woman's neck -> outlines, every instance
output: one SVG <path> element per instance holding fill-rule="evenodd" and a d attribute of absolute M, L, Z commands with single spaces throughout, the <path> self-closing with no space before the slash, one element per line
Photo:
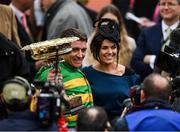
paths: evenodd
<path fill-rule="evenodd" d="M 115 75 L 119 75 L 120 76 L 124 74 L 125 70 L 125 66 L 115 63 L 113 63 L 108 65 L 100 64 L 101 63 L 98 64 L 93 66 L 93 68 L 94 68 L 99 71 L 106 73 Z"/>

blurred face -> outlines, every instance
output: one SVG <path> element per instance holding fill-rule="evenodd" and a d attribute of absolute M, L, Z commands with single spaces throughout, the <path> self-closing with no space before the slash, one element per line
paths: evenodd
<path fill-rule="evenodd" d="M 179 5 L 177 0 L 160 0 L 160 14 L 165 21 L 177 21 L 180 14 L 180 5 Z"/>
<path fill-rule="evenodd" d="M 77 68 L 81 67 L 82 66 L 82 62 L 85 56 L 87 47 L 86 41 L 75 41 L 71 43 L 71 47 L 72 49 L 71 53 L 68 54 L 64 56 L 64 60 L 70 64 L 71 65 Z"/>
<path fill-rule="evenodd" d="M 103 14 L 105 15 L 101 17 L 104 18 L 108 18 L 114 20 L 118 23 L 119 23 L 118 19 L 114 14 L 110 13 L 105 13 L 107 14 Z"/>
<path fill-rule="evenodd" d="M 116 60 L 117 53 L 117 49 L 116 45 L 112 42 L 106 39 L 105 39 L 102 44 L 100 50 L 99 57 L 100 59 L 100 63 L 107 64 L 111 64 L 115 62 Z"/>
<path fill-rule="evenodd" d="M 47 11 L 52 4 L 56 2 L 56 0 L 41 0 L 41 6 L 43 10 L 43 11 Z"/>
<path fill-rule="evenodd" d="M 23 12 L 24 12 L 29 9 L 33 7 L 33 4 L 34 0 L 12 0 L 13 5 L 14 5 L 20 10 Z"/>

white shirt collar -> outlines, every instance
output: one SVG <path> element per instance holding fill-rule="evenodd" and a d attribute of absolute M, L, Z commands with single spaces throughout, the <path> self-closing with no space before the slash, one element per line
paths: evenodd
<path fill-rule="evenodd" d="M 165 41 L 167 37 L 168 37 L 166 33 L 166 29 L 170 28 L 172 30 L 176 29 L 178 27 L 179 23 L 179 21 L 178 21 L 172 25 L 170 26 L 167 25 L 164 21 L 163 19 L 162 22 L 162 27 L 163 37 Z"/>
<path fill-rule="evenodd" d="M 24 13 L 22 12 L 18 9 L 17 9 L 11 2 L 9 6 L 11 7 L 17 18 L 20 23 L 22 22 L 21 19 L 24 14 Z"/>

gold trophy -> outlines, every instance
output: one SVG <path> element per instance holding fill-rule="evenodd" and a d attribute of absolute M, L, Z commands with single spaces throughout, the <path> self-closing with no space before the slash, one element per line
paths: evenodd
<path fill-rule="evenodd" d="M 35 43 L 33 43 L 29 45 L 23 47 L 22 50 L 30 50 L 32 55 L 32 58 L 35 60 L 44 60 L 47 64 L 51 64 L 58 60 L 59 61 L 63 61 L 62 57 L 63 55 L 68 53 L 71 52 L 72 49 L 70 45 L 71 42 L 79 40 L 79 38 L 77 37 L 67 37 L 65 38 L 60 38 L 49 40 L 39 42 Z"/>

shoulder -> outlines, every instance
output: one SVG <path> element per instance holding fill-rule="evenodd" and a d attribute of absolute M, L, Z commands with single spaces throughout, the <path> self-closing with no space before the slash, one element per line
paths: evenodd
<path fill-rule="evenodd" d="M 142 33 L 152 33 L 152 32 L 155 33 L 158 31 L 161 31 L 161 23 L 157 23 L 156 25 L 146 28 L 142 30 Z M 153 34 L 151 34 L 151 35 L 152 35 Z"/>
<path fill-rule="evenodd" d="M 93 69 L 92 66 L 93 65 L 89 66 L 86 66 L 82 68 L 82 71 L 85 72 L 91 71 Z"/>
<path fill-rule="evenodd" d="M 11 8 L 10 7 L 6 5 L 0 4 L 0 9 L 3 13 L 3 11 L 7 12 L 11 12 Z"/>
<path fill-rule="evenodd" d="M 123 75 L 134 75 L 135 73 L 133 69 L 126 67 L 125 68 L 125 74 Z"/>
<path fill-rule="evenodd" d="M 130 68 L 126 67 L 125 70 L 124 76 L 126 76 L 132 81 L 134 85 L 136 84 L 140 84 L 141 80 L 140 82 L 140 76 L 134 72 L 134 70 Z"/>
<path fill-rule="evenodd" d="M 115 124 L 115 128 L 114 126 L 115 131 L 129 131 L 127 122 L 125 118 L 118 118 Z"/>
<path fill-rule="evenodd" d="M 0 42 L 1 44 L 0 49 L 5 50 L 19 50 L 19 49 L 16 45 L 15 43 L 14 43 L 10 40 L 4 35 L 1 33 L 0 34 Z"/>
<path fill-rule="evenodd" d="M 127 36 L 127 40 L 130 48 L 135 49 L 136 47 L 136 43 L 134 39 L 135 38 L 133 38 L 129 36 Z"/>

